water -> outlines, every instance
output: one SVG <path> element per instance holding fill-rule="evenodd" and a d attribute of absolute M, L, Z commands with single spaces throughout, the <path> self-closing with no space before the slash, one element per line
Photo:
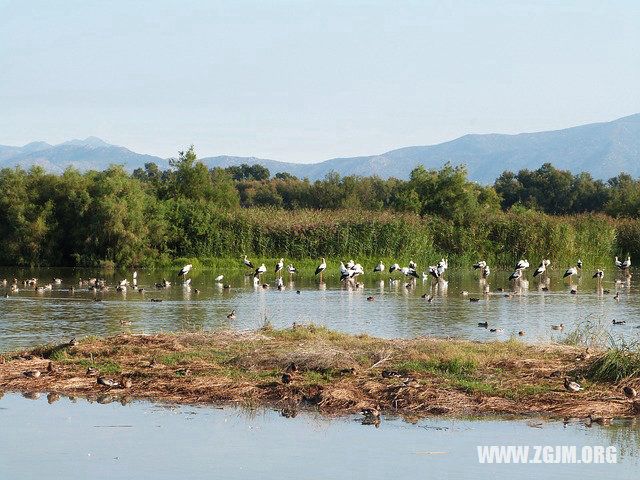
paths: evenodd
<path fill-rule="evenodd" d="M 280 291 L 273 287 L 273 274 L 269 273 L 264 280 L 272 284 L 270 289 L 254 288 L 251 277 L 245 277 L 241 270 L 225 273 L 224 283 L 233 285 L 231 289 L 224 289 L 222 283 L 213 282 L 218 272 L 193 272 L 191 289 L 184 288 L 176 277 L 176 272 L 141 272 L 137 280 L 147 293 L 141 294 L 131 288 L 124 294 L 116 291 L 114 286 L 125 275 L 78 269 L 43 269 L 32 272 L 1 269 L 0 278 L 28 278 L 34 276 L 43 284 L 58 276 L 64 281 L 51 290 L 39 293 L 26 286 L 0 300 L 0 351 L 52 341 L 65 341 L 74 336 L 115 334 L 123 331 L 140 332 L 174 331 L 188 329 L 256 329 L 268 321 L 275 327 L 289 327 L 294 323 L 311 323 L 350 333 L 366 333 L 382 337 L 453 336 L 477 340 L 507 339 L 525 330 L 524 342 L 559 341 L 579 325 L 587 321 L 601 323 L 615 335 L 636 339 L 640 332 L 637 314 L 640 309 L 639 286 L 633 281 L 615 285 L 611 276 L 600 286 L 588 274 L 573 280 L 579 291 L 573 296 L 569 283 L 561 278 L 561 272 L 552 272 L 544 292 L 532 278 L 519 295 L 508 298 L 498 288 L 513 291 L 513 286 L 508 280 L 509 272 L 493 272 L 489 282 L 491 295 L 482 296 L 484 284 L 474 272 L 449 270 L 447 287 L 418 279 L 414 288 L 407 289 L 400 274 L 394 277 L 401 280 L 392 286 L 388 281 L 389 275 L 368 274 L 362 277 L 364 288 L 345 288 L 335 272 L 326 271 L 322 283 L 312 274 L 295 275 L 291 282 L 285 274 L 285 291 Z M 95 295 L 78 284 L 78 279 L 98 275 L 114 287 L 107 292 Z M 153 286 L 164 277 L 174 281 L 170 288 L 158 290 Z M 492 327 L 505 329 L 502 333 L 493 333 L 476 325 L 486 321 Z M 564 331 L 553 331 L 550 326 L 564 323 Z M 431 304 L 421 297 L 426 293 L 435 296 Z M 626 321 L 626 325 L 610 325 L 613 319 Z M 236 319 L 225 318 L 232 309 L 236 309 Z M 615 291 L 620 292 L 620 302 L 613 301 Z M 468 301 L 472 297 L 481 297 L 478 303 Z M 120 321 L 131 322 L 131 326 L 122 327 Z M 73 295 L 68 292 L 72 285 L 77 289 Z M 151 302 L 152 297 L 163 302 Z M 376 300 L 366 301 L 372 295 Z"/>
<path fill-rule="evenodd" d="M 383 418 L 379 428 L 362 425 L 357 417 L 332 419 L 302 412 L 294 419 L 283 418 L 276 410 L 244 411 L 238 409 L 164 405 L 142 402 L 102 405 L 79 399 L 76 404 L 63 397 L 49 406 L 45 394 L 36 400 L 28 400 L 16 394 L 7 394 L 0 401 L 0 478 L 59 478 L 72 479 L 153 478 L 158 479 L 189 478 L 267 478 L 331 478 L 340 479 L 363 478 L 478 478 L 511 479 L 515 474 L 520 478 L 566 478 L 599 479 L 606 475 L 622 479 L 637 477 L 640 425 L 633 421 L 616 421 L 610 426 L 587 426 L 581 421 L 547 421 L 537 418 L 515 421 L 460 420 L 433 418 L 412 424 L 399 419 Z M 579 453 L 584 445 L 616 446 L 618 464 L 492 465 L 478 463 L 476 445 L 576 445 Z"/>

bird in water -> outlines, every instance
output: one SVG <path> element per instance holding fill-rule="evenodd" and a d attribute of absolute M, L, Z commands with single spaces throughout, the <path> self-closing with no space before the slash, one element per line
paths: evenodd
<path fill-rule="evenodd" d="M 232 320 L 236 318 L 235 313 L 237 311 L 233 310 L 227 315 L 227 318 Z"/>
<path fill-rule="evenodd" d="M 255 268 L 251 261 L 248 260 L 247 255 L 244 255 L 243 260 L 244 265 L 245 265 L 250 268 L 253 269 Z"/>
<path fill-rule="evenodd" d="M 380 272 L 380 273 L 384 272 L 385 268 L 385 266 L 382 261 L 383 260 L 380 260 L 378 265 L 373 269 L 374 273 L 376 272 Z"/>
<path fill-rule="evenodd" d="M 562 323 L 558 325 L 553 325 L 550 327 L 554 330 L 558 330 L 560 331 L 564 330 L 564 324 Z"/>
<path fill-rule="evenodd" d="M 179 271 L 178 276 L 186 276 L 189 272 L 191 270 L 192 266 L 191 264 L 187 264 Z"/>
<path fill-rule="evenodd" d="M 223 274 L 216 276 L 214 280 L 216 282 L 221 282 L 223 280 L 224 276 Z"/>

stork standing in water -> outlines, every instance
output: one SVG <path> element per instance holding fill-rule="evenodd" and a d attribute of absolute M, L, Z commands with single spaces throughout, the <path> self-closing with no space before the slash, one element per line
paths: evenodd
<path fill-rule="evenodd" d="M 404 280 L 406 284 L 407 278 L 407 276 L 411 276 L 417 278 L 419 277 L 416 271 L 413 269 L 409 267 L 404 267 L 400 270 L 404 276 Z"/>
<path fill-rule="evenodd" d="M 521 271 L 526 269 L 530 266 L 528 261 L 525 259 L 523 260 L 519 260 L 516 266 L 515 265 L 515 270 L 521 270 Z"/>
<path fill-rule="evenodd" d="M 383 273 L 385 269 L 385 265 L 383 263 L 381 259 L 379 263 L 373 270 L 375 274 L 375 272 L 379 272 L 380 278 L 381 280 L 382 276 L 382 272 Z"/>
<path fill-rule="evenodd" d="M 255 268 L 251 261 L 248 260 L 247 255 L 244 255 L 243 260 L 244 265 L 248 267 L 249 268 L 253 269 Z"/>
<path fill-rule="evenodd" d="M 257 277 L 260 282 L 261 280 L 261 275 L 264 273 L 266 273 L 267 269 L 264 263 L 254 271 L 254 278 Z"/>
<path fill-rule="evenodd" d="M 413 261 L 411 260 L 408 265 L 410 269 L 417 270 L 417 264 Z"/>
<path fill-rule="evenodd" d="M 474 270 L 480 269 L 484 269 L 485 268 L 487 264 L 486 261 L 479 261 L 473 265 Z"/>
<path fill-rule="evenodd" d="M 191 264 L 188 264 L 183 267 L 182 268 L 178 274 L 178 276 L 183 276 L 181 277 L 186 278 L 186 276 L 189 272 L 191 270 L 192 266 Z"/>
<path fill-rule="evenodd" d="M 596 278 L 599 286 L 602 282 L 602 280 L 604 276 L 604 271 L 600 269 L 598 269 L 594 274 L 592 278 Z"/>
<path fill-rule="evenodd" d="M 399 264 L 395 263 L 390 267 L 389 272 L 390 273 L 392 273 L 397 270 L 400 270 L 400 268 Z"/>
<path fill-rule="evenodd" d="M 485 265 L 482 272 L 482 276 L 485 280 L 490 274 L 490 267 L 487 265 Z"/>
<path fill-rule="evenodd" d="M 577 267 L 570 267 L 570 268 L 566 270 L 563 276 L 563 278 L 565 278 L 569 277 L 570 285 L 572 285 L 572 277 L 578 273 L 578 271 Z"/>
<path fill-rule="evenodd" d="M 292 264 L 288 264 L 286 268 L 289 274 L 290 282 L 292 281 L 292 275 L 298 273 L 298 271 Z"/>
<path fill-rule="evenodd" d="M 543 259 L 543 260 L 537 269 L 534 271 L 533 276 L 534 278 L 539 276 L 539 279 L 541 282 L 543 277 L 546 273 L 546 266 L 547 268 L 546 260 Z"/>
<path fill-rule="evenodd" d="M 321 274 L 320 275 L 320 283 L 322 283 L 322 273 L 326 268 L 327 267 L 325 258 L 323 256 L 322 261 L 318 266 L 315 271 L 315 275 Z"/>
<path fill-rule="evenodd" d="M 276 264 L 275 271 L 276 275 L 283 270 L 284 266 L 284 260 L 282 257 L 279 262 Z"/>
<path fill-rule="evenodd" d="M 340 262 L 340 269 L 341 275 L 340 280 L 343 281 L 347 282 L 350 277 L 350 272 L 347 268 L 343 262 Z"/>
<path fill-rule="evenodd" d="M 133 274 L 133 285 L 134 287 L 137 286 L 137 271 L 134 271 Z"/>
<path fill-rule="evenodd" d="M 522 278 L 523 270 L 521 269 L 517 269 L 510 275 L 509 280 L 510 281 L 514 281 L 514 284 L 518 282 Z"/>

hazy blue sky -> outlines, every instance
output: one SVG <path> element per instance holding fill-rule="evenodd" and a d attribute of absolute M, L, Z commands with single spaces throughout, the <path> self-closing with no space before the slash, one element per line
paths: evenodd
<path fill-rule="evenodd" d="M 23 144 L 36 139 L 52 143 L 93 135 L 144 153 L 169 156 L 193 142 L 199 155 L 233 154 L 302 162 L 318 161 L 337 156 L 380 153 L 397 147 L 438 143 L 468 133 L 537 131 L 612 119 L 640 111 L 640 2 L 636 1 L 384 1 L 113 1 L 32 1 L 0 0 L 0 144 Z"/>

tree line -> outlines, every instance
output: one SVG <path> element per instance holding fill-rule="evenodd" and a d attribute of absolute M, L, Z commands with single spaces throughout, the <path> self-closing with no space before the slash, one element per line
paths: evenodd
<path fill-rule="evenodd" d="M 531 210 L 556 215 L 589 212 L 603 212 L 615 217 L 638 217 L 640 213 L 640 183 L 624 173 L 605 182 L 593 179 L 587 174 L 574 175 L 546 164 L 534 171 L 505 172 L 493 185 L 485 186 L 469 181 L 464 167 L 447 165 L 440 169 L 428 170 L 420 166 L 413 170 L 408 180 L 348 176 L 342 177 L 334 173 L 314 182 L 282 173 L 272 174 L 259 164 L 210 169 L 199 162 L 192 146 L 170 161 L 170 168 L 162 171 L 153 162 L 129 174 L 120 166 L 111 166 L 103 171 L 80 172 L 71 168 L 59 175 L 48 173 L 38 166 L 30 169 L 7 168 L 0 170 L 0 232 L 3 247 L 0 251 L 0 262 L 5 265 L 140 265 L 166 262 L 178 256 L 202 257 L 220 255 L 266 244 L 274 217 L 262 213 L 251 215 L 241 213 L 260 208 L 275 211 L 321 211 L 385 212 L 410 215 L 428 220 L 443 246 L 463 246 L 463 235 L 474 235 L 473 227 L 505 211 Z M 318 215 L 297 215 L 297 224 L 287 225 L 293 233 L 304 230 L 304 220 Z M 236 244 L 241 232 L 252 241 L 244 245 Z M 281 233 L 278 242 L 288 242 L 288 233 Z M 392 235 L 403 235 L 400 229 Z"/>

